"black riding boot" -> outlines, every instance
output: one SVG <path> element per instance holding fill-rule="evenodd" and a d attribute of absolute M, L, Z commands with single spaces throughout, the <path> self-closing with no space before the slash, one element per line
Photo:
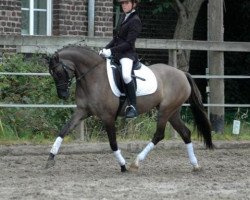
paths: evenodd
<path fill-rule="evenodd" d="M 134 82 L 133 80 L 127 84 L 125 84 L 126 94 L 128 98 L 129 106 L 127 106 L 125 111 L 126 113 L 126 118 L 133 118 L 137 117 L 138 113 L 137 114 L 136 103 L 136 94 Z"/>

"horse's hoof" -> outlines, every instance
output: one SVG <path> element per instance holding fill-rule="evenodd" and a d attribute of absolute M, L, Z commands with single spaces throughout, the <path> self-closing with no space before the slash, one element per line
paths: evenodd
<path fill-rule="evenodd" d="M 47 162 L 45 168 L 46 169 L 52 168 L 55 164 L 55 160 L 54 159 L 52 160 L 47 160 Z"/>
<path fill-rule="evenodd" d="M 50 154 L 47 161 L 45 168 L 46 169 L 48 169 L 54 166 L 55 164 L 54 155 L 52 154 Z"/>
<path fill-rule="evenodd" d="M 197 172 L 202 171 L 202 167 L 198 165 L 193 167 L 193 172 Z"/>
<path fill-rule="evenodd" d="M 124 166 L 121 166 L 121 172 L 127 172 L 129 170 L 126 169 L 126 165 L 122 165 Z"/>
<path fill-rule="evenodd" d="M 136 163 L 132 163 L 129 167 L 129 169 L 128 170 L 132 172 L 138 172 L 139 168 L 138 164 L 137 166 Z"/>

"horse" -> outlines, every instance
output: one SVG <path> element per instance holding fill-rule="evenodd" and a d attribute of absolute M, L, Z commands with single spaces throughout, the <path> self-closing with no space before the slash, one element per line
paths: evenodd
<path fill-rule="evenodd" d="M 183 104 L 188 101 L 195 121 L 194 125 L 197 130 L 199 138 L 203 141 L 206 148 L 213 149 L 213 145 L 211 133 L 211 125 L 202 102 L 202 98 L 199 89 L 190 74 L 168 65 L 160 63 L 146 66 L 152 71 L 156 78 L 157 84 L 156 90 L 151 94 L 141 96 L 137 96 L 137 108 L 139 114 L 147 112 L 154 108 L 157 110 L 157 127 L 152 139 L 140 153 L 136 157 L 130 166 L 126 166 L 126 161 L 117 145 L 115 122 L 117 118 L 125 116 L 125 106 L 121 106 L 121 97 L 117 96 L 112 92 L 107 74 L 106 59 L 99 55 L 97 52 L 86 46 L 72 45 L 68 45 L 56 51 L 49 59 L 49 71 L 54 80 L 57 91 L 58 97 L 66 100 L 69 96 L 69 89 L 73 78 L 76 78 L 76 89 L 75 94 L 76 108 L 72 116 L 60 131 L 52 147 L 46 165 L 46 169 L 55 165 L 55 158 L 62 143 L 64 137 L 79 124 L 81 120 L 85 119 L 91 116 L 97 116 L 102 122 L 107 133 L 110 147 L 113 152 L 115 158 L 119 164 L 121 172 L 131 171 L 135 171 L 139 169 L 140 165 L 147 155 L 155 146 L 159 142 L 164 139 L 164 135 L 166 124 L 168 121 L 179 134 L 186 146 L 189 160 L 194 171 L 201 169 L 194 152 L 194 148 L 191 139 L 191 132 L 181 118 L 180 111 Z"/>

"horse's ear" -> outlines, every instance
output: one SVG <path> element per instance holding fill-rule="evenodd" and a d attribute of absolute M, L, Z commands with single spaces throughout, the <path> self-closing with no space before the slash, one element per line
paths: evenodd
<path fill-rule="evenodd" d="M 49 65 L 51 61 L 52 57 L 51 55 L 46 55 L 45 58 L 47 64 Z"/>
<path fill-rule="evenodd" d="M 53 56 L 54 57 L 52 57 L 54 62 L 57 63 L 59 62 L 59 56 L 58 52 L 55 52 Z"/>

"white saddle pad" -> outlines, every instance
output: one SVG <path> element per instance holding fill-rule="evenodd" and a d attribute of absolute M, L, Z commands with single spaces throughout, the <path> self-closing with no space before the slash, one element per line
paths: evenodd
<path fill-rule="evenodd" d="M 134 70 L 135 74 L 135 76 L 145 79 L 145 81 L 137 78 L 136 80 L 137 82 L 137 87 L 136 96 L 140 96 L 147 95 L 151 94 L 155 92 L 157 88 L 157 81 L 155 76 L 153 72 L 149 68 L 142 64 L 141 68 L 138 70 Z M 116 85 L 114 79 L 113 75 L 112 68 L 117 68 L 113 65 L 111 65 L 111 61 L 110 59 L 106 59 L 107 73 L 110 85 L 111 88 L 115 96 L 116 95 L 117 97 L 124 96 L 125 96 L 125 94 L 120 92 L 120 91 Z"/>

